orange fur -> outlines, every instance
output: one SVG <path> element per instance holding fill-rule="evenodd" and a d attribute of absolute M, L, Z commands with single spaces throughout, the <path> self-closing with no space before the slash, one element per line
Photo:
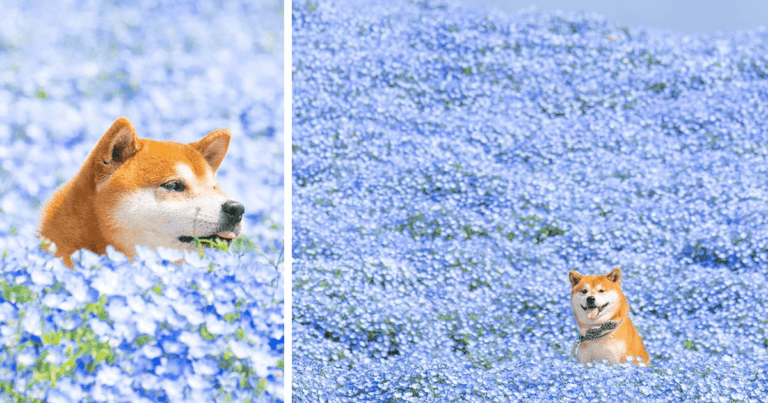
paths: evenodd
<path fill-rule="evenodd" d="M 43 209 L 39 234 L 56 244 L 56 256 L 61 257 L 67 266 L 72 267 L 71 253 L 84 248 L 103 255 L 108 245 L 112 245 L 119 251 L 133 258 L 133 245 L 127 245 L 116 238 L 117 228 L 112 212 L 122 196 L 139 190 L 158 187 L 175 175 L 174 167 L 180 163 L 186 164 L 197 177 L 201 178 L 217 169 L 226 154 L 231 136 L 227 130 L 216 130 L 197 142 L 186 144 L 137 138 L 133 124 L 125 116 L 116 120 L 90 152 L 78 173 L 58 190 Z M 220 193 L 217 185 L 212 188 Z"/>
<path fill-rule="evenodd" d="M 596 327 L 608 321 L 622 322 L 617 328 L 607 335 L 601 338 L 582 342 L 579 346 L 578 361 L 584 363 L 606 359 L 612 364 L 628 361 L 625 356 L 641 357 L 646 365 L 650 365 L 650 359 L 641 338 L 628 315 L 630 308 L 629 304 L 621 289 L 621 271 L 618 267 L 608 274 L 583 276 L 574 271 L 569 271 L 569 278 L 572 286 L 571 297 L 571 303 L 582 336 L 592 327 Z M 594 297 L 597 305 L 607 304 L 605 313 L 593 319 L 588 318 L 582 308 L 587 297 Z M 637 364 L 636 360 L 632 362 Z"/>

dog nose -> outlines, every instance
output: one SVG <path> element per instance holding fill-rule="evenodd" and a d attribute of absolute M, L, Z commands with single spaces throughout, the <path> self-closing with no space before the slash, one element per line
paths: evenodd
<path fill-rule="evenodd" d="M 593 305 L 595 302 L 595 298 L 594 296 L 591 296 L 587 297 L 587 302 L 589 305 Z"/>
<path fill-rule="evenodd" d="M 224 220 L 226 224 L 232 225 L 236 224 L 240 222 L 244 213 L 244 209 L 243 205 L 235 201 L 230 201 L 225 202 L 222 206 L 222 212 L 224 216 Z"/>

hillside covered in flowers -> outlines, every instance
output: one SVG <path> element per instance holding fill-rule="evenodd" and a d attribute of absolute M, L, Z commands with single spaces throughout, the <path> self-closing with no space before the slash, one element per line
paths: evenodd
<path fill-rule="evenodd" d="M 283 255 L 283 2 L 277 1 L 207 3 L 181 1 L 161 2 L 32 2 L 0 0 L 0 217 L 0 402 L 280 402 L 284 400 Z M 181 142 L 197 141 L 214 129 L 228 128 L 233 136 L 227 155 L 217 173 L 222 190 L 245 206 L 243 238 L 227 252 L 207 249 L 204 254 L 142 249 L 133 263 L 112 249 L 105 257 L 89 253 L 79 255 L 72 271 L 43 249 L 35 236 L 40 208 L 60 185 L 77 173 L 89 152 L 118 116 L 126 116 L 135 124 L 138 137 Z M 170 263 L 185 258 L 181 266 Z"/>
<path fill-rule="evenodd" d="M 294 402 L 415 401 L 425 402 L 548 401 L 709 401 L 754 402 L 768 400 L 768 160 L 768 33 L 765 29 L 705 36 L 685 36 L 666 31 L 619 26 L 593 13 L 527 11 L 511 15 L 493 15 L 482 9 L 431 0 L 402 2 L 312 0 L 294 3 L 293 16 L 293 386 Z M 631 306 L 631 316 L 651 357 L 652 368 L 596 365 L 588 368 L 568 358 L 578 333 L 569 301 L 569 269 L 585 274 L 607 274 L 614 266 L 623 268 L 622 286 Z"/>

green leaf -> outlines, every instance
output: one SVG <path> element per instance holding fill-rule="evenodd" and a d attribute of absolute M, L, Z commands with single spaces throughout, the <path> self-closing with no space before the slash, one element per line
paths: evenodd
<path fill-rule="evenodd" d="M 204 323 L 200 328 L 200 332 L 201 336 L 207 340 L 213 340 L 217 337 L 216 336 L 210 333 L 207 329 L 206 325 Z"/>
<path fill-rule="evenodd" d="M 158 279 L 158 283 L 151 289 L 158 295 L 162 295 L 163 289 L 164 291 L 164 286 L 161 280 Z"/>
<path fill-rule="evenodd" d="M 107 301 L 105 295 L 100 295 L 98 302 L 86 304 L 85 309 L 85 314 L 84 319 L 87 319 L 87 313 L 92 313 L 100 319 L 106 321 L 110 321 L 104 305 Z"/>
<path fill-rule="evenodd" d="M 140 347 L 149 342 L 151 338 L 147 335 L 141 335 L 137 337 L 136 342 L 138 345 Z"/>
<path fill-rule="evenodd" d="M 4 279 L 0 284 L 2 288 L 2 293 L 5 300 L 17 303 L 26 303 L 31 301 L 34 299 L 34 295 L 30 289 L 23 285 L 10 286 Z"/>
<path fill-rule="evenodd" d="M 262 396 L 266 389 L 266 379 L 260 379 L 255 389 L 255 392 L 256 396 Z"/>

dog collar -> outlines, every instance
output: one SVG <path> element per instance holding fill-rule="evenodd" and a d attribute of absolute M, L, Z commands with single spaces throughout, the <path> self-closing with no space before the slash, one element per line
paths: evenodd
<path fill-rule="evenodd" d="M 598 339 L 610 334 L 612 330 L 616 329 L 623 322 L 623 318 L 620 322 L 614 321 L 609 321 L 605 322 L 598 327 L 592 327 L 588 329 L 585 335 L 579 335 L 579 343 Z"/>
<path fill-rule="evenodd" d="M 578 339 L 575 346 L 572 350 L 571 355 L 576 355 L 579 347 L 583 342 L 587 341 L 596 340 L 606 336 L 611 333 L 623 323 L 624 319 L 620 321 L 609 321 L 605 322 L 599 326 L 595 327 L 590 327 L 587 331 L 585 335 L 579 335 Z"/>

